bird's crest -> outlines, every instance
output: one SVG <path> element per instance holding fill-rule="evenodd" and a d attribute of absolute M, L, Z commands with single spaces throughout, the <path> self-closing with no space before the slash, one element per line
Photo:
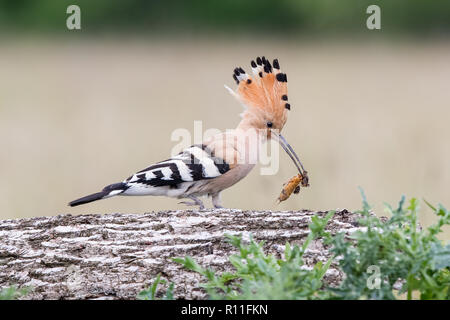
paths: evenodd
<path fill-rule="evenodd" d="M 246 107 L 252 112 L 252 109 L 262 111 L 280 119 L 286 118 L 286 111 L 291 109 L 288 102 L 287 89 L 287 78 L 286 74 L 281 72 L 278 60 L 274 59 L 272 64 L 263 56 L 251 61 L 253 77 L 248 74 L 240 67 L 234 68 L 233 78 L 238 85 L 236 92 L 225 85 L 229 92 L 234 96 Z"/>

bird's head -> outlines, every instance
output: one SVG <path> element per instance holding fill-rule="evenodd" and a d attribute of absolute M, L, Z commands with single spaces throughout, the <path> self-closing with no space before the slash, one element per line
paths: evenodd
<path fill-rule="evenodd" d="M 287 86 L 287 75 L 280 70 L 280 66 L 278 60 L 274 59 L 272 64 L 263 56 L 251 61 L 252 73 L 252 77 L 248 74 L 240 67 L 234 68 L 233 78 L 236 82 L 238 86 L 235 91 L 226 86 L 229 92 L 239 100 L 244 107 L 244 112 L 241 114 L 242 120 L 238 127 L 240 129 L 255 129 L 263 133 L 267 139 L 276 138 L 283 148 L 295 163 L 300 172 L 302 167 L 300 162 L 292 147 L 288 144 L 286 140 L 280 133 L 286 123 L 288 114 L 291 108 L 288 101 Z"/>

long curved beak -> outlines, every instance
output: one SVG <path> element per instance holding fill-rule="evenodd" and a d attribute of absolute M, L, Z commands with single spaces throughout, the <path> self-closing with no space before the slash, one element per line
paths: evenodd
<path fill-rule="evenodd" d="M 307 172 L 304 168 L 297 154 L 296 153 L 287 141 L 280 133 L 273 131 L 272 131 L 277 138 L 281 146 L 289 156 L 292 160 L 297 168 L 301 176 L 303 176 L 306 180 L 305 182 L 307 183 Z"/>

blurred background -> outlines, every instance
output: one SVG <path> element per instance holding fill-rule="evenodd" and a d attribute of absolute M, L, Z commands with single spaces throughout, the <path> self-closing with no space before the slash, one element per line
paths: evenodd
<path fill-rule="evenodd" d="M 0 0 L 0 219 L 63 214 L 126 212 L 131 213 L 184 208 L 177 200 L 157 197 L 118 197 L 75 208 L 67 207 L 68 202 L 121 180 L 153 163 L 167 158 L 176 142 L 170 140 L 171 133 L 178 128 L 193 130 L 194 120 L 203 120 L 203 128 L 233 129 L 239 121 L 240 105 L 223 89 L 223 84 L 233 86 L 232 71 L 236 66 L 249 67 L 250 60 L 260 55 L 278 59 L 289 78 L 289 99 L 292 106 L 284 134 L 299 154 L 310 174 L 311 186 L 278 206 L 274 203 L 284 182 L 297 172 L 286 154 L 281 153 L 281 168 L 276 176 L 260 176 L 258 167 L 245 179 L 222 194 L 225 207 L 246 209 L 323 210 L 339 208 L 357 209 L 362 206 L 358 186 L 362 187 L 379 215 L 383 215 L 383 202 L 395 204 L 402 194 L 450 206 L 450 2 L 413 0 L 381 1 L 284 0 L 160 1 L 128 0 L 64 1 Z M 366 7 L 375 3 L 381 7 L 381 30 L 368 30 Z M 68 30 L 66 8 L 75 3 L 81 8 L 81 30 Z M 423 205 L 420 219 L 425 226 L 433 221 L 433 213 Z"/>

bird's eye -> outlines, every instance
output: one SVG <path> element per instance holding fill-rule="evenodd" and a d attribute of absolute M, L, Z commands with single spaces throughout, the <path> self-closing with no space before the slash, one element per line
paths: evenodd
<path fill-rule="evenodd" d="M 273 124 L 273 123 L 269 121 L 269 122 L 266 123 L 268 128 L 272 128 Z"/>

